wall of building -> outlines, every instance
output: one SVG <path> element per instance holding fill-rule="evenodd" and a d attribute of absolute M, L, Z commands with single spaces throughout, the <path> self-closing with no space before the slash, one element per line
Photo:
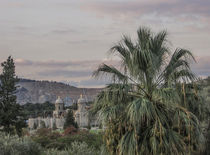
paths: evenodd
<path fill-rule="evenodd" d="M 46 127 L 49 128 L 53 128 L 53 124 L 55 124 L 57 128 L 63 129 L 64 124 L 65 122 L 65 118 L 29 118 L 28 122 L 28 126 L 30 129 L 34 129 L 35 125 L 36 126 L 39 128 L 41 127 L 41 123 L 42 121 L 44 122 Z"/>

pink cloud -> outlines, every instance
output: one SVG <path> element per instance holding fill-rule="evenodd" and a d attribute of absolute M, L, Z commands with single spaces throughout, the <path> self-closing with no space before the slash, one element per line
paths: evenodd
<path fill-rule="evenodd" d="M 15 61 L 17 68 L 17 75 L 19 75 L 19 77 L 29 78 L 39 80 L 49 80 L 60 81 L 64 80 L 69 81 L 74 81 L 78 83 L 78 86 L 86 86 L 91 87 L 95 82 L 94 86 L 98 85 L 103 86 L 107 81 L 100 80 L 98 81 L 92 78 L 92 72 L 96 69 L 99 64 L 104 63 L 119 67 L 119 61 L 115 60 L 108 60 L 110 59 L 90 61 L 89 60 L 79 61 L 52 61 L 54 60 L 48 61 L 34 61 L 22 59 L 16 59 Z M 196 63 L 192 64 L 192 68 L 193 72 L 195 72 L 198 77 L 205 77 L 210 76 L 210 56 L 196 56 Z"/>
<path fill-rule="evenodd" d="M 199 76 L 203 77 L 210 76 L 210 56 L 197 56 L 196 59 L 197 63 L 193 64 L 192 66 L 192 70 Z"/>
<path fill-rule="evenodd" d="M 162 0 L 154 1 L 150 0 L 146 1 L 140 1 L 134 0 L 136 1 L 97 1 L 87 2 L 81 7 L 82 9 L 94 12 L 105 15 L 110 15 L 110 16 L 118 18 L 122 16 L 127 16 L 131 18 L 134 17 L 140 17 L 144 15 L 155 13 L 162 16 L 174 16 L 174 17 L 185 14 L 193 15 L 208 16 L 210 15 L 210 1 L 206 0 L 198 1 L 200 0 L 169 0 L 171 1 L 166 0 Z"/>
<path fill-rule="evenodd" d="M 15 59 L 15 62 L 17 66 L 27 67 L 29 66 L 33 66 L 49 68 L 70 67 L 97 67 L 100 63 L 104 62 L 102 63 L 116 64 L 116 61 L 112 60 L 86 60 L 64 61 L 49 60 L 45 61 L 34 61 L 23 59 Z"/>

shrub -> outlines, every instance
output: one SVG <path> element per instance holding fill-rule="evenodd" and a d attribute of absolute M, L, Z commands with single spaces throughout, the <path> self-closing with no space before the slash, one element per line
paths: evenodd
<path fill-rule="evenodd" d="M 49 149 L 44 152 L 44 155 L 68 155 L 66 151 L 60 151 L 56 149 Z M 64 153 L 64 152 L 66 152 Z M 66 153 L 66 154 L 65 154 Z"/>
<path fill-rule="evenodd" d="M 53 149 L 45 151 L 45 155 L 99 155 L 100 153 L 99 151 L 91 147 L 88 147 L 87 143 L 83 142 L 82 143 L 80 142 L 75 142 L 77 141 L 73 142 L 69 148 L 63 151 L 60 151 L 56 149 Z"/>
<path fill-rule="evenodd" d="M 78 142 L 85 142 L 88 146 L 96 148 L 100 148 L 103 142 L 102 141 L 102 135 L 100 134 L 96 134 L 90 133 L 87 131 L 81 131 L 74 135 L 69 135 L 58 138 L 57 141 L 62 142 L 60 143 L 64 143 L 68 146 L 70 146 L 73 142 L 77 141 Z"/>
<path fill-rule="evenodd" d="M 53 144 L 55 140 L 56 141 L 57 138 L 61 136 L 61 134 L 60 133 L 55 131 L 53 133 L 51 129 L 45 128 L 41 128 L 40 130 L 39 128 L 31 138 L 36 142 L 40 144 L 42 147 L 46 147 L 50 145 L 52 142 Z M 53 146 L 55 146 L 54 144 Z"/>
<path fill-rule="evenodd" d="M 46 145 L 47 150 L 48 149 L 52 149 L 63 150 L 68 147 L 65 143 L 54 141 L 52 141 L 52 142 Z"/>
<path fill-rule="evenodd" d="M 79 131 L 75 128 L 73 126 L 71 127 L 70 127 L 65 130 L 63 135 L 57 132 L 53 132 L 52 130 L 48 129 L 41 129 L 37 130 L 35 134 L 32 137 L 32 138 L 35 142 L 40 144 L 41 146 L 45 148 L 52 149 L 63 150 L 69 148 L 75 141 L 80 143 L 84 142 L 90 147 L 97 149 L 101 147 L 102 143 L 102 134 L 100 133 L 91 133 L 88 131 Z"/>
<path fill-rule="evenodd" d="M 58 131 L 52 131 L 54 132 L 50 132 L 50 134 L 48 136 L 51 140 L 56 139 L 62 136 Z"/>
<path fill-rule="evenodd" d="M 87 143 L 84 142 L 80 143 L 76 141 L 72 143 L 71 146 L 71 150 L 70 148 L 67 152 L 71 155 L 95 155 L 99 154 L 99 151 L 97 151 L 93 148 L 92 147 L 88 147 Z"/>
<path fill-rule="evenodd" d="M 38 136 L 34 137 L 31 137 L 33 141 L 39 144 L 43 147 L 45 147 L 52 142 L 51 141 L 48 137 L 45 136 L 43 137 L 36 137 Z"/>
<path fill-rule="evenodd" d="M 42 128 L 38 129 L 35 133 L 35 135 L 40 137 L 41 136 L 47 136 L 51 134 L 51 129 L 47 128 Z"/>
<path fill-rule="evenodd" d="M 0 154 L 3 155 L 30 155 L 41 155 L 42 151 L 42 150 L 39 144 L 36 143 L 29 139 L 28 137 L 20 138 L 17 136 L 12 136 L 6 135 L 2 133 L 0 133 Z"/>
<path fill-rule="evenodd" d="M 40 124 L 40 128 L 46 128 L 46 125 L 44 121 L 41 121 Z"/>
<path fill-rule="evenodd" d="M 71 127 L 67 127 L 64 132 L 64 135 L 74 135 L 78 132 L 76 128 L 73 126 L 69 126 Z"/>
<path fill-rule="evenodd" d="M 23 128 L 22 131 L 22 135 L 25 136 L 30 136 L 30 134 L 27 128 Z"/>

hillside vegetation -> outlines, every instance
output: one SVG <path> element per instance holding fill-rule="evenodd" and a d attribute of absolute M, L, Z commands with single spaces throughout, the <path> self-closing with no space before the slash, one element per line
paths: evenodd
<path fill-rule="evenodd" d="M 88 101 L 92 101 L 94 98 L 101 90 L 100 88 L 79 88 L 62 83 L 58 82 L 48 81 L 40 81 L 25 79 L 20 79 L 20 80 L 17 85 L 18 85 L 17 97 L 17 101 L 19 104 L 32 103 L 44 103 L 48 101 L 49 102 L 54 103 L 57 97 L 60 96 L 61 96 L 61 98 L 65 99 L 66 97 L 72 100 L 76 100 L 79 98 L 80 94 L 85 94 L 86 98 Z"/>

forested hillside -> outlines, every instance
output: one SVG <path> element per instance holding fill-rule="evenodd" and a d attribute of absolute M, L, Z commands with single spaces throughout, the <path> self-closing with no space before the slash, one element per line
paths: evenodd
<path fill-rule="evenodd" d="M 91 101 L 97 94 L 101 89 L 99 88 L 79 88 L 62 83 L 58 82 L 50 81 L 38 81 L 26 79 L 20 79 L 19 83 L 16 85 L 18 85 L 17 96 L 17 101 L 19 104 L 32 103 L 44 103 L 48 101 L 52 103 L 54 103 L 57 97 L 60 96 L 65 100 L 69 101 L 70 102 L 79 98 L 80 94 L 84 94 L 86 98 L 87 101 Z"/>

